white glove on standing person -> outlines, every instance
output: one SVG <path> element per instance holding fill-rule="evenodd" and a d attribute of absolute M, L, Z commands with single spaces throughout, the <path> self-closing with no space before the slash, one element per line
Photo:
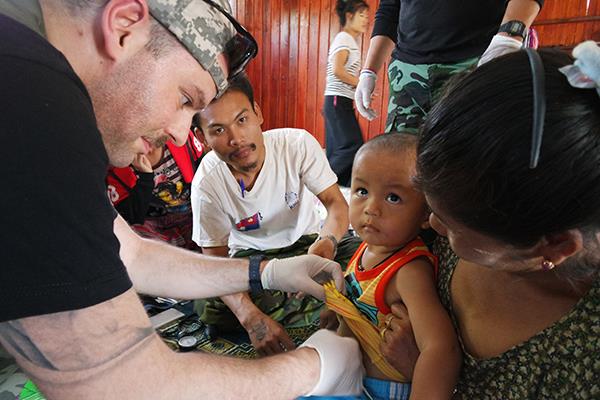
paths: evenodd
<path fill-rule="evenodd" d="M 480 59 L 478 63 L 478 67 L 486 63 L 499 56 L 520 50 L 523 46 L 523 43 L 517 39 L 504 35 L 496 34 L 492 39 L 488 47 L 483 54 Z"/>
<path fill-rule="evenodd" d="M 300 347 L 307 347 L 314 348 L 319 355 L 320 361 L 320 374 L 318 383 L 307 396 L 359 395 L 362 391 L 363 385 L 364 370 L 361 363 L 362 358 L 358 342 L 352 338 L 338 336 L 335 332 L 323 329 L 316 332 L 303 343 Z"/>
<path fill-rule="evenodd" d="M 300 292 L 304 292 L 324 301 L 325 295 L 322 284 L 331 280 L 335 282 L 337 289 L 345 294 L 345 287 L 343 275 L 340 265 L 333 261 L 314 255 L 303 255 L 294 257 L 282 259 L 272 259 L 266 265 L 261 275 L 261 282 L 264 289 L 273 289 L 291 293 Z"/>
<path fill-rule="evenodd" d="M 377 77 L 376 73 L 366 69 L 361 71 L 358 84 L 355 91 L 355 100 L 357 109 L 361 115 L 371 121 L 377 117 L 376 112 L 370 107 Z"/>

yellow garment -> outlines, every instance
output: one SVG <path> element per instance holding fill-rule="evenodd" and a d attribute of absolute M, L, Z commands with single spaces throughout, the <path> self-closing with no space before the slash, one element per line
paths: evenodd
<path fill-rule="evenodd" d="M 367 244 L 363 242 L 356 251 L 348 265 L 346 272 L 346 281 L 347 297 L 342 294 L 331 284 L 325 284 L 326 304 L 330 309 L 341 315 L 358 340 L 362 348 L 372 362 L 388 380 L 399 382 L 409 382 L 404 376 L 388 363 L 380 353 L 380 346 L 383 340 L 381 333 L 386 325 L 387 315 L 391 314 L 391 309 L 385 302 L 385 289 L 397 271 L 412 260 L 421 257 L 428 259 L 433 265 L 437 274 L 437 259 L 430 252 L 420 238 L 415 238 L 372 269 L 365 271 L 359 268 L 361 258 L 367 248 Z"/>
<path fill-rule="evenodd" d="M 360 311 L 355 307 L 353 303 L 337 290 L 334 283 L 327 283 L 324 285 L 326 298 L 326 304 L 330 309 L 343 316 L 346 323 L 356 337 L 360 344 L 362 349 L 366 352 L 373 364 L 390 380 L 398 382 L 410 382 L 406 378 L 390 365 L 380 353 L 379 348 L 381 337 L 379 329 L 366 319 Z"/>

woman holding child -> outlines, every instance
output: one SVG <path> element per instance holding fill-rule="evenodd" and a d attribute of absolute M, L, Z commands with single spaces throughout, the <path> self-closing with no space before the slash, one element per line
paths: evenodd
<path fill-rule="evenodd" d="M 452 334 L 443 329 L 444 318 L 424 311 L 423 305 L 436 308 L 434 296 L 415 298 L 414 282 L 426 289 L 427 273 L 415 278 L 416 271 L 436 273 L 435 259 L 431 267 L 406 264 L 395 272 L 385 290 L 375 287 L 370 301 L 365 295 L 370 289 L 361 282 L 347 285 L 346 295 L 364 315 L 373 315 L 372 324 L 351 330 L 361 344 L 367 374 L 364 399 L 566 399 L 600 399 L 600 61 L 600 47 L 588 41 L 575 49 L 576 62 L 564 53 L 527 50 L 501 57 L 453 80 L 424 123 L 416 154 L 416 176 L 411 182 L 399 180 L 415 163 L 408 151 L 397 151 L 396 168 L 379 171 L 376 163 L 369 167 L 366 157 L 380 146 L 370 141 L 358 153 L 353 170 L 351 220 L 364 241 L 347 270 L 353 281 L 363 272 L 373 279 L 382 264 L 390 264 L 381 249 L 393 256 L 408 246 L 412 233 L 396 244 L 389 241 L 402 237 L 397 231 L 380 237 L 374 234 L 404 211 L 414 215 L 414 221 L 405 220 L 400 226 L 418 226 L 421 211 L 407 209 L 418 199 L 410 187 L 419 188 L 430 209 L 429 224 L 442 236 L 435 242 L 433 252 L 438 258 L 437 283 L 439 296 L 457 333 L 462 355 L 460 373 L 452 362 Z M 369 329 L 379 331 L 379 353 L 404 379 L 388 378 L 396 373 L 374 355 L 365 334 Z M 343 319 L 341 333 L 357 319 L 338 304 L 346 300 L 327 302 Z M 381 150 L 375 159 L 386 167 Z M 388 208 L 395 211 L 378 221 Z M 436 356 L 437 371 L 429 361 Z M 361 218 L 367 218 L 369 224 L 361 225 Z M 436 343 L 437 350 L 431 352 L 431 343 Z M 399 188 L 391 189 L 397 179 Z"/>
<path fill-rule="evenodd" d="M 454 81 L 430 114 L 423 127 L 418 150 L 416 183 L 424 193 L 431 210 L 430 224 L 443 237 L 437 240 L 433 251 L 439 258 L 438 292 L 456 328 L 463 353 L 463 363 L 454 399 L 600 399 L 600 105 L 597 88 L 600 81 L 600 50 L 592 41 L 575 48 L 578 66 L 562 69 L 574 61 L 563 53 L 540 51 L 539 56 L 523 51 L 499 58 Z M 402 307 L 395 306 L 384 336 L 383 353 L 391 364 L 409 376 L 418 350 L 410 336 L 409 316 Z M 580 78 L 568 80 L 566 74 Z"/>

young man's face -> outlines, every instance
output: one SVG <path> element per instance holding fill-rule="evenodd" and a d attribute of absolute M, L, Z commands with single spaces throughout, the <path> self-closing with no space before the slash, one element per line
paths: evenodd
<path fill-rule="evenodd" d="M 229 90 L 220 98 L 209 105 L 199 113 L 201 133 L 205 141 L 222 160 L 226 162 L 233 171 L 244 173 L 255 172 L 261 168 L 265 157 L 265 150 L 261 125 L 263 121 L 262 114 L 257 104 L 252 105 L 245 94 L 237 90 Z"/>
<path fill-rule="evenodd" d="M 100 130 L 112 165 L 123 166 L 130 164 L 136 154 L 146 154 L 153 148 L 162 146 L 166 141 L 170 140 L 179 145 L 183 145 L 187 138 L 193 115 L 206 106 L 217 95 L 216 87 L 209 73 L 201 67 L 189 52 L 182 45 L 158 58 L 145 51 L 119 65 L 102 81 L 90 86 L 90 90 Z M 221 65 L 225 65 L 225 59 L 220 56 Z"/>

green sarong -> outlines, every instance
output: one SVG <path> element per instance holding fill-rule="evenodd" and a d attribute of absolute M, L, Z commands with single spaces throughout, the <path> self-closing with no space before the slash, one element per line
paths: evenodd
<path fill-rule="evenodd" d="M 324 303 L 316 298 L 307 295 L 300 299 L 280 291 L 266 291 L 257 296 L 250 295 L 255 305 L 265 314 L 279 323 L 285 328 L 294 328 L 314 324 L 318 319 Z M 245 331 L 237 319 L 237 318 L 218 297 L 204 300 L 195 300 L 195 309 L 203 322 L 214 327 L 221 332 Z M 238 251 L 233 257 L 240 258 L 246 258 L 255 254 L 264 254 L 266 259 L 277 258 L 286 258 L 306 254 L 310 245 L 317 239 L 317 234 L 303 236 L 296 242 L 288 247 L 263 251 L 251 249 Z M 347 234 L 339 243 L 335 259 L 344 269 L 361 242 L 360 239 Z"/>

